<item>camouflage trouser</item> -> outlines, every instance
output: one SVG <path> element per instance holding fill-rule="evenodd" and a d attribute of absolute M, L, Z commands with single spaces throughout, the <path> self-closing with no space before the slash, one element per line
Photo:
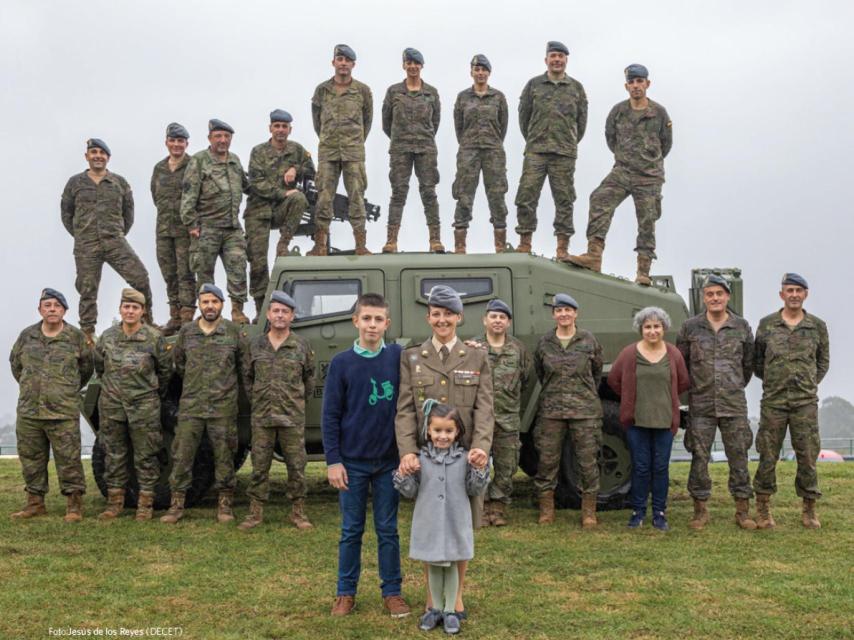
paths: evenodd
<path fill-rule="evenodd" d="M 507 504 L 511 503 L 512 488 L 513 490 L 512 478 L 518 467 L 521 444 L 518 431 L 506 431 L 497 425 L 494 430 L 491 453 L 492 457 L 493 475 L 487 489 L 487 496 L 489 500 L 496 500 Z"/>
<path fill-rule="evenodd" d="M 286 495 L 292 501 L 305 498 L 306 494 L 305 468 L 307 463 L 307 455 L 305 449 L 304 427 L 266 427 L 252 426 L 251 458 L 253 470 L 247 492 L 248 497 L 265 503 L 269 497 L 269 473 L 273 458 L 274 448 L 277 440 L 284 455 L 288 474 Z"/>
<path fill-rule="evenodd" d="M 168 301 L 171 306 L 178 306 L 187 308 L 195 307 L 197 293 L 194 274 L 190 266 L 189 258 L 190 242 L 189 232 L 178 236 L 156 235 L 156 251 L 158 264 L 166 285 Z"/>
<path fill-rule="evenodd" d="M 433 151 L 421 153 L 395 151 L 390 153 L 390 171 L 389 176 L 392 192 L 389 205 L 389 212 L 388 225 L 397 226 L 401 225 L 402 216 L 408 193 L 410 180 L 413 168 L 419 184 L 419 191 L 425 214 L 427 226 L 440 225 L 438 201 L 436 191 L 436 186 L 439 182 L 439 175 L 437 163 L 437 153 Z"/>
<path fill-rule="evenodd" d="M 523 167 L 515 202 L 517 209 L 517 222 L 516 233 L 534 233 L 537 227 L 537 207 L 540 194 L 547 175 L 555 206 L 554 229 L 555 234 L 566 234 L 571 236 L 574 232 L 573 219 L 573 208 L 576 197 L 574 185 L 575 158 L 557 154 L 526 153 L 524 158 Z"/>
<path fill-rule="evenodd" d="M 503 149 L 462 148 L 458 149 L 456 174 L 452 189 L 452 195 L 457 201 L 454 217 L 454 227 L 467 229 L 472 219 L 472 210 L 481 170 L 483 173 L 483 180 L 490 213 L 490 222 L 496 230 L 506 228 L 507 209 L 505 199 L 508 189 L 505 153 Z"/>
<path fill-rule="evenodd" d="M 160 397 L 154 394 L 152 396 L 137 400 L 130 411 L 125 409 L 123 415 L 113 407 L 108 411 L 100 408 L 100 421 L 98 437 L 105 450 L 105 467 L 104 480 L 109 488 L 124 488 L 129 479 L 128 467 L 129 457 L 129 448 L 133 448 L 133 463 L 140 490 L 153 491 L 160 475 L 160 465 L 158 455 L 163 447 L 163 442 L 160 418 Z"/>
<path fill-rule="evenodd" d="M 687 486 L 690 495 L 697 500 L 708 500 L 711 494 L 712 482 L 708 472 L 708 466 L 715 437 L 716 431 L 720 430 L 729 467 L 729 476 L 728 487 L 732 497 L 749 499 L 753 497 L 748 468 L 748 453 L 753 441 L 753 436 L 748 419 L 744 417 L 707 417 L 691 416 L 690 425 L 684 435 L 684 446 L 692 455 L 691 466 Z"/>
<path fill-rule="evenodd" d="M 235 480 L 234 457 L 237 450 L 238 440 L 236 417 L 228 418 L 199 418 L 179 416 L 172 446 L 172 470 L 169 481 L 171 490 L 184 492 L 192 485 L 192 472 L 196 454 L 202 437 L 206 434 L 213 452 L 215 468 L 215 482 L 213 486 L 214 490 L 233 490 L 236 484 Z"/>
<path fill-rule="evenodd" d="M 655 224 L 661 215 L 661 182 L 649 184 L 648 179 L 639 179 L 624 171 L 612 170 L 590 196 L 589 218 L 587 232 L 587 239 L 597 238 L 605 240 L 616 208 L 631 194 L 634 201 L 638 226 L 635 252 L 655 259 Z"/>
<path fill-rule="evenodd" d="M 21 416 L 17 416 L 16 427 L 17 449 L 27 494 L 44 496 L 48 491 L 48 467 L 50 452 L 52 448 L 61 493 L 67 495 L 76 492 L 85 493 L 85 477 L 81 457 L 81 441 L 79 419 L 43 420 Z"/>
<path fill-rule="evenodd" d="M 795 482 L 796 493 L 799 497 L 817 499 L 821 497 L 817 479 L 816 461 L 820 452 L 820 437 L 818 423 L 817 403 L 789 409 L 780 409 L 767 406 L 763 402 L 760 412 L 760 423 L 756 438 L 756 447 L 760 457 L 759 466 L 754 477 L 753 486 L 755 493 L 774 494 L 777 490 L 775 470 L 788 426 L 792 444 L 797 460 L 797 470 Z"/>
<path fill-rule="evenodd" d="M 534 442 L 539 458 L 537 471 L 534 482 L 537 493 L 541 494 L 548 491 L 556 489 L 565 437 L 569 433 L 576 463 L 581 493 L 598 493 L 600 484 L 598 460 L 602 437 L 602 419 L 560 419 L 540 418 L 534 432 Z"/>
<path fill-rule="evenodd" d="M 234 228 L 223 228 L 209 227 L 202 225 L 200 237 L 191 239 L 190 252 L 190 264 L 195 272 L 198 284 L 215 283 L 214 275 L 217 257 L 221 257 L 226 274 L 228 294 L 232 301 L 245 302 L 247 298 L 246 267 L 246 245 L 244 235 L 240 227 Z"/>
<path fill-rule="evenodd" d="M 364 200 L 364 193 L 367 187 L 367 178 L 364 161 L 328 161 L 320 160 L 318 170 L 316 183 L 318 191 L 316 207 L 316 223 L 318 228 L 328 230 L 333 217 L 333 201 L 339 180 L 343 172 L 344 187 L 349 199 L 349 215 L 350 223 L 354 231 L 365 231 L 366 215 Z"/>
<path fill-rule="evenodd" d="M 81 244 L 75 243 L 74 253 L 77 275 L 75 286 L 80 296 L 79 305 L 79 320 L 81 328 L 94 328 L 97 322 L 97 298 L 103 264 L 107 263 L 132 287 L 145 295 L 149 310 L 152 306 L 152 298 L 147 269 L 123 236 L 106 243 Z"/>

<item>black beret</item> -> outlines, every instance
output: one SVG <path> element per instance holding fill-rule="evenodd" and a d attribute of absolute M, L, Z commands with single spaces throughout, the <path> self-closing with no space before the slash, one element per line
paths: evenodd
<path fill-rule="evenodd" d="M 98 148 L 102 150 L 109 156 L 111 156 L 111 151 L 107 144 L 102 140 L 98 138 L 91 138 L 86 141 L 87 150 L 94 148 Z"/>
<path fill-rule="evenodd" d="M 168 125 L 166 129 L 166 138 L 180 138 L 187 139 L 190 137 L 187 129 L 182 125 L 178 123 L 174 122 Z"/>
<path fill-rule="evenodd" d="M 233 128 L 229 125 L 223 121 L 215 118 L 212 118 L 208 124 L 209 132 L 220 131 L 225 131 L 229 133 L 234 134 L 235 132 Z"/>
<path fill-rule="evenodd" d="M 448 286 L 444 285 L 436 285 L 430 291 L 428 297 L 428 305 L 438 307 L 445 308 L 455 313 L 459 314 L 463 314 L 463 304 L 459 295 L 455 290 Z"/>
<path fill-rule="evenodd" d="M 805 289 L 809 289 L 806 279 L 802 276 L 794 272 L 784 273 L 781 284 L 784 285 L 792 285 L 799 286 Z"/>
<path fill-rule="evenodd" d="M 562 42 L 556 41 L 548 41 L 547 46 L 546 53 L 553 52 L 553 51 L 560 52 L 566 55 L 569 55 L 569 51 L 567 47 Z"/>
<path fill-rule="evenodd" d="M 631 64 L 625 68 L 624 72 L 626 81 L 630 81 L 635 78 L 640 78 L 647 79 L 649 74 L 647 68 L 640 64 Z"/>
<path fill-rule="evenodd" d="M 212 283 L 206 283 L 202 284 L 199 290 L 199 297 L 203 294 L 212 294 L 224 302 L 224 295 L 221 289 Z"/>
<path fill-rule="evenodd" d="M 508 316 L 508 318 L 512 319 L 512 312 L 509 306 L 505 302 L 497 298 L 490 301 L 487 305 L 486 309 L 487 313 L 492 312 L 499 312 L 503 313 Z"/>
<path fill-rule="evenodd" d="M 553 301 L 551 306 L 554 308 L 565 307 L 569 307 L 573 308 L 577 310 L 579 306 L 577 302 L 573 297 L 568 294 L 563 293 L 559 293 L 553 297 Z"/>
<path fill-rule="evenodd" d="M 56 299 L 67 311 L 69 307 L 66 299 L 64 295 L 60 292 L 52 288 L 44 288 L 41 293 L 40 298 L 40 302 L 47 299 Z"/>
<path fill-rule="evenodd" d="M 491 72 L 492 68 L 489 59 L 485 55 L 481 54 L 476 54 L 471 61 L 470 66 L 481 66 L 485 68 Z"/>
<path fill-rule="evenodd" d="M 731 292 L 731 288 L 729 283 L 726 279 L 721 276 L 717 274 L 709 274 L 703 283 L 702 288 L 706 288 L 712 286 L 720 286 L 726 290 L 729 294 Z"/>
<path fill-rule="evenodd" d="M 416 49 L 412 48 L 405 48 L 402 55 L 403 62 L 411 61 L 424 66 L 424 58 L 420 51 Z"/>
<path fill-rule="evenodd" d="M 290 113 L 284 110 L 280 109 L 276 109 L 270 113 L 270 123 L 277 122 L 291 123 L 293 119 Z"/>
<path fill-rule="evenodd" d="M 293 310 L 296 309 L 296 302 L 291 296 L 284 292 L 279 290 L 275 290 L 271 295 L 271 303 L 274 302 L 282 304 L 289 307 Z"/>
<path fill-rule="evenodd" d="M 356 61 L 356 54 L 352 48 L 345 44 L 339 44 L 334 47 L 333 57 L 339 56 L 344 56 L 352 61 Z"/>

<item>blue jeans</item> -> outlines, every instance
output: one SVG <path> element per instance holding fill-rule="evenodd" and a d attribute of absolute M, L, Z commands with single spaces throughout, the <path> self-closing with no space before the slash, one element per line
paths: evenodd
<path fill-rule="evenodd" d="M 348 490 L 339 492 L 339 503 L 342 516 L 341 535 L 339 543 L 339 562 L 337 595 L 355 595 L 360 575 L 362 538 L 365 526 L 369 485 L 372 493 L 373 517 L 378 546 L 378 563 L 382 596 L 400 595 L 402 583 L 399 540 L 397 522 L 399 494 L 393 487 L 392 476 L 398 465 L 398 459 L 360 460 L 342 458 L 348 477 Z"/>
<path fill-rule="evenodd" d="M 652 494 L 652 508 L 654 512 L 666 510 L 669 482 L 669 464 L 673 438 L 671 430 L 631 426 L 627 433 L 627 440 L 629 445 L 632 465 L 632 482 L 630 494 L 630 503 L 634 510 L 645 513 L 651 484 Z"/>

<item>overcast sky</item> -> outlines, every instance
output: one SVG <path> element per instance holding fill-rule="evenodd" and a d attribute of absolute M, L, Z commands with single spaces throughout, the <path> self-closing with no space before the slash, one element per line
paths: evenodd
<path fill-rule="evenodd" d="M 4 315 L 0 327 L 0 344 L 10 348 L 22 328 L 36 321 L 37 292 L 46 285 L 61 289 L 72 303 L 67 320 L 78 322 L 72 241 L 60 222 L 59 198 L 68 177 L 85 169 L 84 141 L 91 136 L 104 138 L 114 152 L 108 168 L 128 179 L 135 192 L 136 222 L 128 238 L 150 271 L 157 320 L 166 320 L 165 288 L 155 259 L 154 212 L 148 189 L 152 166 L 165 155 L 164 128 L 169 121 L 182 122 L 191 132 L 190 152 L 204 149 L 207 119 L 218 116 L 237 129 L 232 148 L 247 166 L 251 147 L 267 139 L 268 113 L 274 108 L 288 109 L 295 117 L 293 137 L 316 155 L 317 140 L 311 127 L 310 99 L 316 85 L 331 76 L 332 46 L 341 41 L 353 46 L 359 58 L 353 74 L 372 88 L 375 102 L 374 127 L 367 141 L 368 200 L 383 206 L 383 220 L 368 229 L 369 248 L 378 251 L 384 240 L 388 197 L 388 141 L 378 124 L 385 88 L 403 78 L 400 53 L 408 45 L 425 54 L 424 79 L 439 89 L 444 117 L 437 137 L 441 181 L 438 188 L 445 245 L 452 244 L 452 185 L 456 150 L 451 113 L 456 94 L 470 85 L 469 61 L 474 53 L 486 53 L 493 65 L 491 84 L 506 93 L 512 114 L 507 149 L 511 239 L 516 243 L 514 198 L 522 163 L 523 142 L 515 115 L 519 93 L 528 79 L 543 72 L 545 41 L 562 40 L 571 51 L 567 72 L 584 84 L 590 102 L 587 134 L 578 149 L 574 251 L 583 249 L 589 196 L 614 162 L 604 140 L 604 122 L 612 105 L 625 98 L 622 69 L 635 61 L 650 68 L 650 97 L 667 107 L 673 122 L 674 148 L 667 159 L 662 218 L 657 229 L 659 258 L 652 272 L 673 274 L 684 296 L 693 266 L 740 266 L 745 273 L 745 314 L 752 324 L 779 306 L 779 278 L 784 271 L 799 271 L 811 284 L 807 309 L 829 322 L 832 366 L 819 394 L 853 398 L 847 366 L 853 354 L 851 289 L 853 220 L 850 196 L 854 131 L 851 115 L 854 6 L 849 2 L 502 2 L 436 1 L 420 3 L 362 2 L 149 2 L 4 0 L 0 5 L 0 133 L 5 151 L 0 161 L 4 207 L 2 243 Z M 604 271 L 633 277 L 636 224 L 630 201 L 618 210 L 606 245 Z M 428 238 L 415 184 L 403 218 L 402 249 L 425 250 Z M 114 318 L 122 281 L 106 265 L 101 285 L 98 333 Z M 546 187 L 541 199 L 535 251 L 554 254 L 553 203 Z M 492 250 L 488 209 L 480 187 L 469 250 Z M 0 375 L 0 415 L 13 412 L 17 389 L 9 373 Z M 352 246 L 349 227 L 334 225 L 332 238 L 338 246 Z M 758 414 L 758 383 L 751 383 L 751 414 Z"/>

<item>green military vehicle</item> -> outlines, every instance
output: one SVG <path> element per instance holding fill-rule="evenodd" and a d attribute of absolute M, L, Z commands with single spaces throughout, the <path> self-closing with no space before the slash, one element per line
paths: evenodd
<path fill-rule="evenodd" d="M 386 342 L 419 343 L 430 335 L 426 319 L 428 293 L 435 284 L 447 284 L 460 293 L 464 304 L 464 319 L 457 332 L 464 339 L 483 333 L 482 319 L 488 300 L 498 296 L 514 308 L 513 334 L 533 351 L 540 337 L 554 327 L 549 304 L 554 294 L 569 291 L 580 303 L 579 325 L 593 332 L 603 346 L 606 373 L 622 347 L 639 338 L 631 327 L 634 314 L 644 306 L 661 306 L 674 321 L 667 338 L 672 341 L 683 321 L 701 308 L 701 282 L 710 271 L 724 275 L 732 284 L 732 308 L 741 314 L 742 282 L 737 269 L 694 269 L 689 307 L 677 293 L 671 276 L 655 276 L 653 287 L 642 287 L 622 278 L 596 273 L 542 257 L 516 253 L 466 255 L 411 253 L 358 256 L 336 253 L 326 257 L 279 257 L 274 264 L 267 299 L 274 289 L 284 290 L 297 301 L 293 329 L 311 342 L 317 359 L 318 385 L 307 405 L 306 446 L 309 454 L 322 460 L 321 401 L 327 368 L 334 354 L 351 346 L 356 334 L 350 318 L 359 294 L 379 291 L 391 304 L 392 325 L 386 335 Z M 625 437 L 618 421 L 618 402 L 602 380 L 600 391 L 604 409 L 603 442 L 600 461 L 601 472 L 600 509 L 622 508 L 630 486 L 630 463 Z M 156 499 L 157 508 L 169 505 L 168 475 L 171 468 L 170 450 L 181 380 L 173 379 L 162 413 L 165 446 L 161 453 L 162 473 Z M 537 457 L 530 433 L 536 422 L 539 382 L 533 382 L 524 392 L 522 415 L 523 446 L 520 465 L 527 474 L 535 474 Z M 567 439 L 556 498 L 559 505 L 577 507 L 580 501 L 572 447 Z M 195 462 L 193 486 L 186 497 L 189 504 L 201 498 L 213 482 L 212 454 L 204 438 Z M 242 396 L 239 419 L 239 447 L 235 462 L 238 467 L 244 463 L 252 443 L 248 404 Z M 98 427 L 97 402 L 98 387 L 96 380 L 85 390 L 84 415 L 97 434 Z M 107 491 L 103 481 L 103 448 L 97 439 L 93 452 L 93 471 L 103 494 Z M 136 496 L 135 478 L 131 477 L 127 501 L 134 504 Z M 263 323 L 249 327 L 251 336 L 265 329 Z"/>

